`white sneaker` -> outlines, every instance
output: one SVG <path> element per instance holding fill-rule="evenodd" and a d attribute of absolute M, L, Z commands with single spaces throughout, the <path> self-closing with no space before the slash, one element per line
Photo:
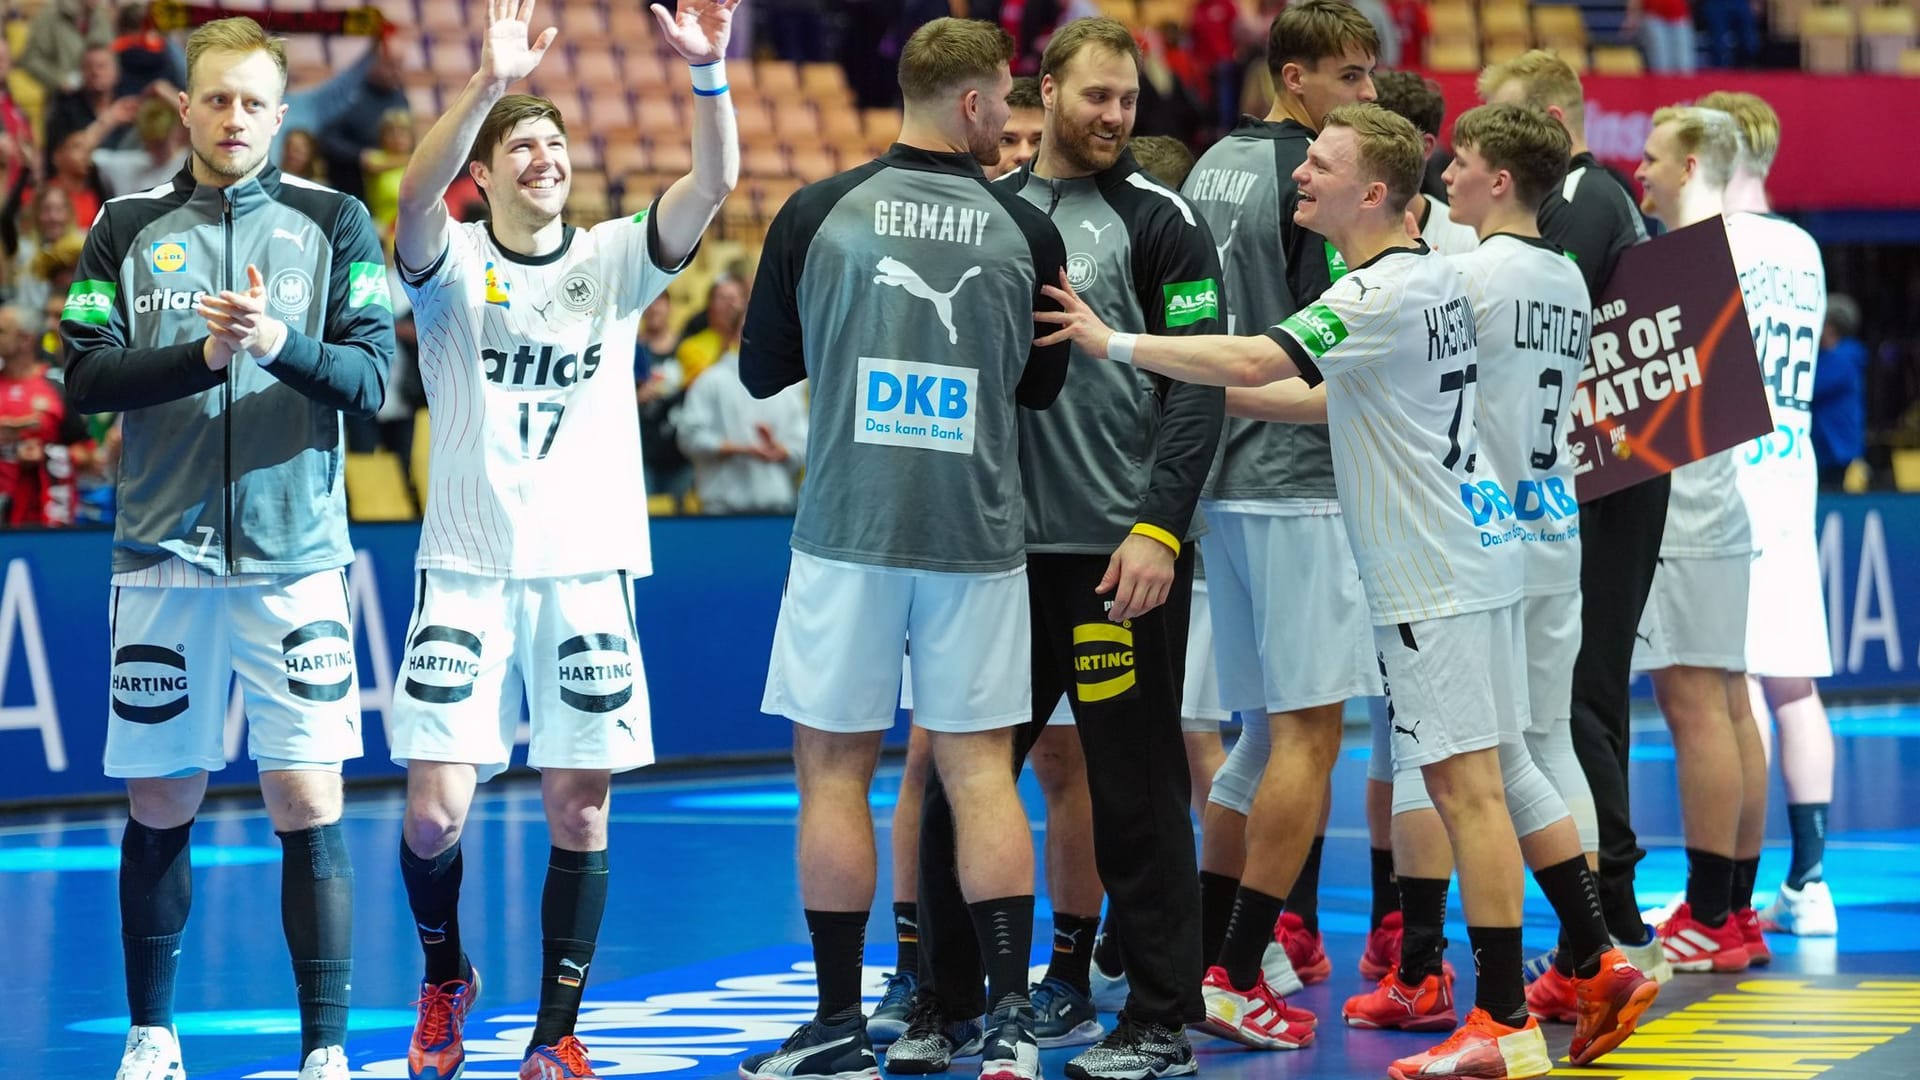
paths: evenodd
<path fill-rule="evenodd" d="M 1671 919 L 1675 913 L 1686 900 L 1684 890 L 1671 896 L 1660 905 L 1642 912 L 1643 922 L 1650 926 L 1658 927 Z M 1643 973 L 1647 970 L 1643 968 Z"/>
<path fill-rule="evenodd" d="M 1089 966 L 1090 998 L 1095 1008 L 1100 1011 L 1117 1012 L 1125 1006 L 1130 993 L 1130 984 L 1124 971 L 1117 975 L 1110 975 L 1105 972 L 1097 959 L 1105 934 L 1096 935 L 1095 946 L 1095 956 Z M 1035 976 L 1034 983 L 1041 981 L 1041 976 Z"/>
<path fill-rule="evenodd" d="M 1834 936 L 1837 932 L 1837 914 L 1829 887 L 1824 881 L 1812 881 L 1795 891 L 1783 882 L 1773 903 L 1759 914 L 1763 929 L 1809 937 Z"/>
<path fill-rule="evenodd" d="M 1294 968 L 1284 946 L 1277 940 L 1268 943 L 1263 953 L 1261 967 L 1268 984 L 1276 995 L 1283 998 L 1298 994 L 1304 989 L 1304 985 Z"/>
<path fill-rule="evenodd" d="M 171 1027 L 137 1026 L 129 1030 L 121 1063 L 115 1080 L 187 1080 L 176 1032 Z"/>
<path fill-rule="evenodd" d="M 307 1057 L 298 1075 L 298 1080 L 347 1080 L 351 1073 L 343 1047 L 331 1046 L 312 1051 Z"/>
<path fill-rule="evenodd" d="M 1665 984 L 1673 978 L 1674 970 L 1653 927 L 1645 926 L 1646 941 L 1641 944 L 1627 944 L 1614 938 L 1614 943 L 1634 966 L 1657 984 Z"/>

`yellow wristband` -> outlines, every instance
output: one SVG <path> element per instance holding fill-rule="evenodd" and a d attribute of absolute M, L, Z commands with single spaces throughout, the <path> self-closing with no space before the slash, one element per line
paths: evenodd
<path fill-rule="evenodd" d="M 1158 526 L 1143 522 L 1135 524 L 1130 531 L 1131 534 L 1145 536 L 1160 542 L 1172 550 L 1177 559 L 1182 550 L 1181 541 L 1168 531 Z"/>

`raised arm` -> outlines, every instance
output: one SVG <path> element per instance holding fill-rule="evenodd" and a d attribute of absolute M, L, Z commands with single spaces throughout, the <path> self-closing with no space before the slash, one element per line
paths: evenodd
<path fill-rule="evenodd" d="M 1283 348 L 1267 336 L 1192 335 L 1178 336 L 1120 334 L 1107 327 L 1074 291 L 1063 275 L 1060 287 L 1048 286 L 1042 292 L 1062 305 L 1062 311 L 1036 311 L 1036 321 L 1062 327 L 1037 344 L 1071 341 L 1092 357 L 1130 363 L 1143 370 L 1159 373 L 1183 382 L 1216 386 L 1260 386 L 1301 374 L 1297 364 Z"/>
<path fill-rule="evenodd" d="M 487 25 L 479 68 L 445 112 L 438 118 L 416 148 L 401 181 L 395 245 L 396 259 L 404 275 L 429 269 L 447 249 L 449 218 L 444 199 L 448 188 L 466 167 L 469 152 L 489 111 L 506 93 L 511 85 L 533 72 L 557 36 L 557 29 L 549 27 L 530 43 L 527 36 L 535 5 L 534 0 L 487 0 Z"/>
<path fill-rule="evenodd" d="M 673 183 L 661 198 L 657 224 L 662 250 L 655 253 L 662 266 L 677 266 L 691 254 L 714 215 L 738 182 L 740 155 L 734 109 L 726 87 L 725 56 L 738 0 L 677 0 L 676 11 L 671 16 L 661 3 L 650 6 L 665 38 L 690 65 L 695 97 L 691 172 Z"/>

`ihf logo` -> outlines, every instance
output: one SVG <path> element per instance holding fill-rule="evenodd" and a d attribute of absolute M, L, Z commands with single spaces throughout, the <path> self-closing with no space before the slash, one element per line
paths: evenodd
<path fill-rule="evenodd" d="M 861 357 L 858 363 L 854 441 L 967 454 L 974 451 L 974 408 L 977 397 L 979 371 L 965 367 Z"/>

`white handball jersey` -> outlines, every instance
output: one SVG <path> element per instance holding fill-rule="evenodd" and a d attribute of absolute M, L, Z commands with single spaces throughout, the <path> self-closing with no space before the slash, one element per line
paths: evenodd
<path fill-rule="evenodd" d="M 1579 269 L 1557 247 L 1541 239 L 1495 233 L 1473 251 L 1451 258 L 1464 275 L 1476 318 L 1479 341 L 1478 415 L 1481 453 L 1505 484 L 1509 504 L 1495 508 L 1495 520 L 1523 528 L 1525 593 L 1530 596 L 1557 595 L 1580 588 L 1580 522 L 1571 455 L 1566 445 L 1574 393 L 1586 358 L 1591 316 L 1590 296 Z"/>
<path fill-rule="evenodd" d="M 1443 201 L 1430 195 L 1426 197 L 1428 208 L 1427 220 L 1420 225 L 1421 238 L 1437 253 L 1450 256 L 1461 254 L 1474 250 L 1480 243 L 1476 230 L 1453 220 L 1448 205 Z"/>
<path fill-rule="evenodd" d="M 1810 442 L 1810 407 L 1818 351 L 1825 320 L 1827 293 L 1823 262 L 1817 243 L 1803 230 L 1784 219 L 1765 214 L 1739 213 L 1726 217 L 1728 237 L 1742 289 L 1748 321 L 1767 391 L 1775 431 L 1736 449 L 1739 488 L 1751 520 L 1756 547 L 1763 548 L 1787 538 L 1810 543 L 1814 529 L 1818 469 Z"/>
<path fill-rule="evenodd" d="M 640 314 L 683 267 L 663 268 L 652 210 L 582 230 L 567 226 L 559 250 L 537 260 L 503 250 L 482 223 L 449 225 L 449 247 L 438 262 L 421 274 L 404 274 L 418 329 L 419 368 L 429 402 L 431 438 L 429 485 L 417 567 L 530 579 L 624 570 L 643 576 L 652 570 L 632 370 Z"/>
<path fill-rule="evenodd" d="M 1423 245 L 1393 249 L 1352 270 L 1320 297 L 1267 333 L 1293 357 L 1310 384 L 1325 380 L 1336 489 L 1375 625 L 1389 625 L 1493 609 L 1516 602 L 1523 595 L 1518 530 L 1504 529 L 1491 510 L 1501 486 L 1479 454 L 1476 423 L 1477 329 L 1464 278 L 1449 260 Z"/>

